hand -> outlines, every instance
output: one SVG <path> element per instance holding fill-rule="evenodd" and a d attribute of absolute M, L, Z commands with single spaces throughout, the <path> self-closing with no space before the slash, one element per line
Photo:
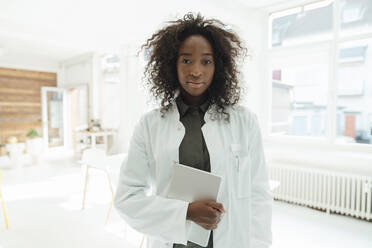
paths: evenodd
<path fill-rule="evenodd" d="M 221 214 L 226 212 L 222 204 L 216 202 L 211 200 L 203 200 L 201 201 L 196 201 L 194 202 L 189 204 L 187 214 L 187 219 L 192 221 L 198 224 L 203 227 L 203 228 L 208 230 L 212 230 L 217 228 L 217 224 L 220 222 L 221 218 Z"/>

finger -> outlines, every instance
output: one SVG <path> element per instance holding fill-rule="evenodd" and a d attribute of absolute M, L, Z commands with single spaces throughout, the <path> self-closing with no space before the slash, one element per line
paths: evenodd
<path fill-rule="evenodd" d="M 205 224 L 201 225 L 204 229 L 209 230 L 211 230 L 213 226 L 214 225 L 210 225 Z"/>
<path fill-rule="evenodd" d="M 202 223 L 206 225 L 213 225 L 217 223 L 218 223 L 218 221 L 219 217 L 215 217 L 213 218 L 204 218 L 199 221 L 199 223 Z"/>
<path fill-rule="evenodd" d="M 219 212 L 225 213 L 226 211 L 221 203 L 217 203 L 215 204 L 219 207 L 216 207 L 221 211 Z"/>
<path fill-rule="evenodd" d="M 218 211 L 222 213 L 226 213 L 226 211 L 221 203 L 213 202 L 214 201 L 211 201 L 207 202 L 207 205 L 213 208 L 218 210 Z"/>
<path fill-rule="evenodd" d="M 217 224 L 219 223 L 221 218 L 219 217 L 221 216 L 217 216 L 209 218 L 206 217 L 202 219 L 199 219 L 201 220 L 197 222 L 202 223 L 208 225 L 212 225 Z"/>
<path fill-rule="evenodd" d="M 216 223 L 215 224 L 221 223 L 220 222 L 221 220 L 220 216 L 216 221 Z"/>
<path fill-rule="evenodd" d="M 218 209 L 211 207 L 210 208 L 211 212 L 210 210 L 210 217 L 213 218 L 217 218 L 221 213 Z"/>
<path fill-rule="evenodd" d="M 218 217 L 217 215 L 216 219 L 215 217 L 213 223 L 211 224 L 218 224 L 221 220 L 220 214 Z"/>
<path fill-rule="evenodd" d="M 211 225 L 216 223 L 217 218 L 213 218 L 203 217 L 205 218 L 201 218 L 198 222 L 199 223 L 201 223 L 205 225 Z"/>

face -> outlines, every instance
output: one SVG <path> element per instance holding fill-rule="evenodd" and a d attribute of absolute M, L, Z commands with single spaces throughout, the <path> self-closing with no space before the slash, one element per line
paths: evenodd
<path fill-rule="evenodd" d="M 200 35 L 193 35 L 189 37 L 182 43 L 178 53 L 177 66 L 178 79 L 183 90 L 184 97 L 191 102 L 197 102 L 203 98 L 204 94 L 212 82 L 215 68 L 213 56 L 213 50 L 207 39 Z"/>

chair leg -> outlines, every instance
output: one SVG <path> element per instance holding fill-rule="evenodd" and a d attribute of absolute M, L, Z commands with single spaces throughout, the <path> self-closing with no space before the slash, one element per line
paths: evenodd
<path fill-rule="evenodd" d="M 141 243 L 139 248 L 142 248 L 145 240 L 145 235 L 143 235 Z"/>
<path fill-rule="evenodd" d="M 1 192 L 0 195 L 1 201 L 2 211 L 4 216 L 5 226 L 8 231 L 9 228 L 7 214 L 6 212 L 5 205 L 4 201 L 1 195 Z"/>
<path fill-rule="evenodd" d="M 111 210 L 113 206 L 114 198 L 114 192 L 112 186 L 111 179 L 108 172 L 106 171 L 105 171 L 107 176 L 110 189 L 111 193 L 111 198 L 112 196 L 110 204 L 106 218 L 105 224 L 107 224 L 110 216 Z"/>
<path fill-rule="evenodd" d="M 5 204 L 2 194 L 1 188 L 2 182 L 2 172 L 0 169 L 0 197 L 2 210 L 4 218 L 5 226 L 7 230 L 9 229 L 8 222 L 8 220 L 6 211 Z"/>
<path fill-rule="evenodd" d="M 83 193 L 82 209 L 82 211 L 85 207 L 85 202 L 86 196 L 87 186 L 89 178 L 89 167 L 90 166 L 86 165 L 85 176 L 85 181 Z"/>
<path fill-rule="evenodd" d="M 106 218 L 105 224 L 107 224 L 109 220 L 110 215 L 113 204 L 113 199 L 110 203 L 110 204 Z"/>

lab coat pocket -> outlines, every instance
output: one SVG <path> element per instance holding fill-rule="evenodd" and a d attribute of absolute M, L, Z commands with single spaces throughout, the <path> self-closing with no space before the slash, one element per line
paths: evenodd
<path fill-rule="evenodd" d="M 232 183 L 235 187 L 236 193 L 237 198 L 246 198 L 250 197 L 250 190 L 251 192 L 250 185 L 250 168 L 249 157 L 247 153 L 241 148 L 240 144 L 231 144 L 232 165 L 234 182 Z"/>

